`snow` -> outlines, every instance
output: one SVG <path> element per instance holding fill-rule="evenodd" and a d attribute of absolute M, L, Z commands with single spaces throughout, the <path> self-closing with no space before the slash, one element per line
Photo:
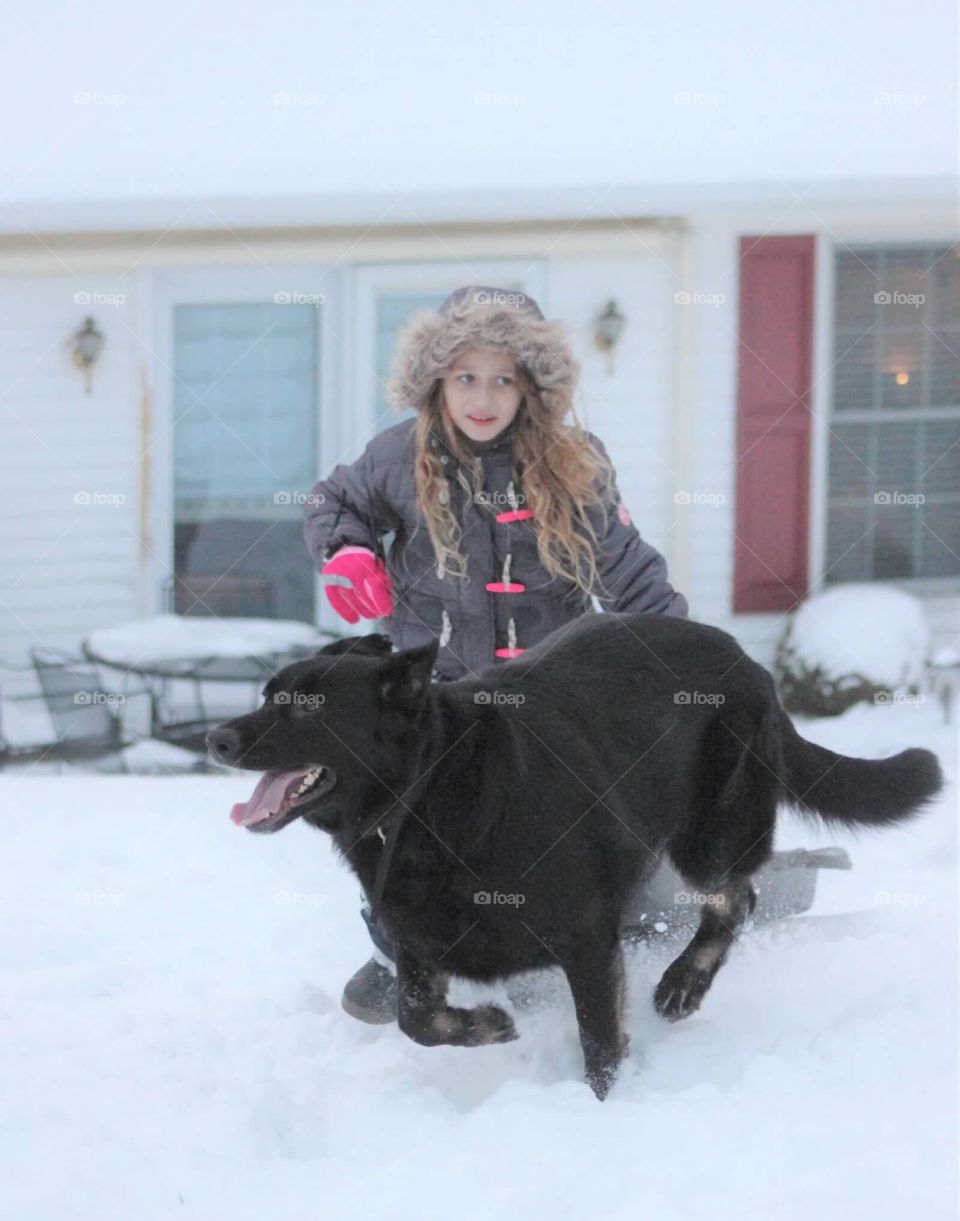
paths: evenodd
<path fill-rule="evenodd" d="M 236 3 L 227 23 L 219 10 L 187 0 L 167 0 L 160 23 L 139 6 L 114 5 L 94 10 L 53 0 L 12 0 L 0 61 L 0 104 L 18 120 L 8 125 L 0 154 L 4 198 L 16 224 L 22 200 L 179 198 L 199 223 L 221 228 L 212 198 L 225 195 L 282 196 L 378 189 L 391 193 L 389 223 L 416 221 L 405 203 L 409 190 L 516 188 L 548 193 L 558 185 L 592 186 L 602 198 L 614 184 L 811 180 L 883 175 L 896 178 L 956 174 L 956 7 L 951 0 L 929 0 L 905 13 L 895 0 L 876 0 L 869 9 L 819 0 L 792 7 L 749 0 L 734 4 L 608 1 L 593 6 L 561 0 L 531 6 L 491 0 L 481 10 L 430 0 L 406 6 L 378 0 L 355 6 Z M 814 223 L 801 189 L 785 202 L 798 226 Z"/>
<path fill-rule="evenodd" d="M 956 787 L 916 825 L 856 837 L 827 835 L 785 818 L 779 847 L 843 843 L 854 858 L 854 871 L 821 874 L 815 913 L 860 912 L 852 919 L 756 928 L 739 942 L 699 1014 L 670 1026 L 655 1016 L 649 997 L 675 945 L 632 952 L 629 961 L 631 1056 L 606 1103 L 598 1104 L 585 1085 L 571 1004 L 563 986 L 548 977 L 550 1005 L 517 1015 L 520 1041 L 483 1049 L 419 1048 L 390 1027 L 361 1026 L 338 1008 L 342 984 L 371 951 L 358 911 L 358 887 L 323 835 L 297 824 L 273 837 L 252 837 L 231 825 L 227 811 L 252 790 L 251 776 L 134 777 L 0 774 L 4 994 L 0 1007 L 0 1074 L 4 1099 L 0 1163 L 0 1214 L 16 1221 L 219 1221 L 444 1217 L 671 1219 L 681 1215 L 791 1219 L 954 1217 L 956 1155 Z M 873 757 L 917 743 L 936 749 L 956 786 L 958 735 L 926 706 L 857 706 L 843 716 L 800 725 L 811 739 Z M 455 999 L 474 1000 L 490 991 L 456 981 Z"/>
<path fill-rule="evenodd" d="M 319 649 L 325 642 L 313 626 L 300 621 L 238 617 L 228 618 L 163 614 L 151 618 L 134 620 L 94 632 L 86 643 L 92 653 L 120 666 L 213 657 L 256 657 L 262 654 L 285 650 L 297 645 L 316 645 Z"/>
<path fill-rule="evenodd" d="M 881 583 L 860 582 L 837 586 L 809 598 L 796 608 L 791 619 L 790 649 L 793 671 L 802 662 L 810 672 L 820 667 L 827 676 L 836 679 L 854 672 L 877 685 L 893 689 L 921 684 L 929 664 L 930 630 L 922 601 L 907 592 Z"/>

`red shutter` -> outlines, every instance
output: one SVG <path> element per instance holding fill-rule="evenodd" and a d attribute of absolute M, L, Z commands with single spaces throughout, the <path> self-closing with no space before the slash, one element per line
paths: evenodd
<path fill-rule="evenodd" d="M 737 459 L 734 560 L 734 612 L 787 611 L 797 604 L 807 592 L 814 257 L 814 236 L 742 237 L 740 244 L 739 335 L 736 449 Z"/>

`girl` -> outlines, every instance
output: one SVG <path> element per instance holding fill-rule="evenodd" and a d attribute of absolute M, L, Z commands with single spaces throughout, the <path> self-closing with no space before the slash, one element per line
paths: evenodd
<path fill-rule="evenodd" d="M 341 465 L 312 488 L 304 528 L 307 544 L 322 575 L 351 583 L 324 586 L 332 607 L 348 622 L 384 616 L 383 628 L 399 650 L 440 640 L 434 677 L 438 682 L 476 673 L 520 652 L 594 607 L 594 596 L 606 610 L 688 616 L 687 601 L 669 585 L 664 557 L 640 537 L 617 491 L 614 472 L 603 444 L 577 422 L 573 401 L 580 370 L 561 323 L 546 320 L 535 301 L 519 292 L 467 285 L 451 294 L 437 312 L 419 311 L 399 334 L 388 392 L 397 409 L 415 408 L 417 415 L 377 434 L 354 464 Z M 364 1021 L 383 1022 L 396 1018 L 396 990 L 390 941 L 362 910 L 376 949 L 373 957 L 347 984 L 342 1002 L 347 1012 Z M 396 534 L 387 553 L 380 540 L 390 531 Z"/>

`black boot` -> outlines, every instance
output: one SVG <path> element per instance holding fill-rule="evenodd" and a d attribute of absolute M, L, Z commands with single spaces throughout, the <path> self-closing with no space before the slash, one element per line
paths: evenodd
<path fill-rule="evenodd" d="M 358 970 L 345 986 L 341 1003 L 344 1010 L 357 1020 L 372 1024 L 386 1024 L 396 1020 L 398 991 L 396 977 L 389 969 L 381 965 L 375 958 L 371 958 L 365 965 Z"/>

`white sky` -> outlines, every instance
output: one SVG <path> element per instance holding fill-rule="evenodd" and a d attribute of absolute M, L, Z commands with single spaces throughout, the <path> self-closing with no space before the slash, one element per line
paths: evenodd
<path fill-rule="evenodd" d="M 918 4 L 813 0 L 789 7 L 758 0 L 736 4 L 666 0 L 487 0 L 482 6 L 446 0 L 360 0 L 359 4 L 239 2 L 217 8 L 206 0 L 166 0 L 163 5 L 140 6 L 114 0 L 92 6 L 66 0 L 17 0 L 3 9 L 4 35 L 0 49 L 0 104 L 5 120 L 0 150 L 0 200 L 121 198 L 130 196 L 265 195 L 415 189 L 756 180 L 945 174 L 957 172 L 957 7 L 952 0 L 925 0 Z M 479 91 L 512 99 L 485 105 L 474 100 Z M 291 105 L 274 102 L 280 91 L 302 96 Z M 99 97 L 88 105 L 73 100 L 80 90 Z"/>

